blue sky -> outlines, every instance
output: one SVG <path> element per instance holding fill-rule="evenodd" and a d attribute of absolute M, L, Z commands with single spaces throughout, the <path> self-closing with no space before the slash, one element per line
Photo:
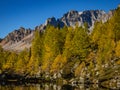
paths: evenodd
<path fill-rule="evenodd" d="M 120 0 L 0 0 L 0 38 L 4 38 L 7 34 L 20 27 L 30 28 L 34 29 L 34 27 L 41 24 L 45 22 L 46 19 L 53 16 L 57 18 L 63 17 L 61 16 L 68 11 L 73 10 L 81 11 L 88 10 L 94 10 L 98 9 L 103 10 L 107 12 L 112 9 L 116 8 L 120 2 Z"/>

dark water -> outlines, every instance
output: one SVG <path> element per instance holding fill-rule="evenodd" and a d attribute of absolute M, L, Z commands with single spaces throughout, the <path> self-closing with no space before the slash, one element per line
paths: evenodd
<path fill-rule="evenodd" d="M 0 90 L 109 90 L 109 89 L 101 87 L 101 88 L 97 86 L 99 85 L 88 85 L 90 86 L 86 85 L 81 85 L 83 84 L 79 85 L 63 85 L 49 84 L 30 84 L 20 85 L 16 85 L 10 84 L 12 85 L 0 85 Z"/>

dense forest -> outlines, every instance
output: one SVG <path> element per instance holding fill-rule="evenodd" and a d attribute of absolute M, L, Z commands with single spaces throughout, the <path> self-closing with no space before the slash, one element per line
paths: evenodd
<path fill-rule="evenodd" d="M 0 74 L 6 72 L 10 74 L 14 74 L 13 73 L 28 77 L 34 77 L 50 79 L 64 79 L 69 80 L 73 78 L 77 79 L 78 80 L 82 78 L 84 79 L 86 78 L 90 80 L 95 82 L 95 80 L 103 81 L 112 79 L 116 77 L 120 76 L 120 8 L 117 8 L 114 13 L 113 17 L 110 19 L 105 23 L 100 22 L 96 22 L 94 28 L 90 33 L 86 24 L 85 23 L 84 27 L 80 27 L 76 24 L 76 28 L 70 27 L 66 27 L 66 26 L 63 28 L 55 27 L 48 25 L 45 31 L 41 31 L 35 30 L 35 36 L 32 42 L 32 45 L 30 49 L 26 49 L 23 51 L 19 53 L 14 52 L 10 51 L 4 51 L 1 46 L 0 49 Z"/>

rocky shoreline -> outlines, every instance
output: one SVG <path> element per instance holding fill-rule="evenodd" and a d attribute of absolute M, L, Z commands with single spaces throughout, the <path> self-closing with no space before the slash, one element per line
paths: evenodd
<path fill-rule="evenodd" d="M 81 78 L 79 79 L 77 78 L 78 79 L 74 78 L 70 79 L 71 80 L 60 78 L 54 79 L 39 77 L 30 77 L 22 76 L 17 74 L 13 74 L 4 73 L 0 74 L 0 85 L 7 84 L 9 84 L 22 85 L 26 83 L 37 84 L 46 83 L 50 83 L 64 85 L 69 85 L 74 86 L 81 85 L 81 84 L 90 86 L 91 85 L 97 85 L 99 87 L 110 89 L 120 89 L 120 77 L 114 79 L 103 81 L 97 80 L 95 79 L 91 80 L 88 78 Z"/>

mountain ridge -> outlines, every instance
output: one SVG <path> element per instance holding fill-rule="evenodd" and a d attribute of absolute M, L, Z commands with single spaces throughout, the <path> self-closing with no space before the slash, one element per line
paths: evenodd
<path fill-rule="evenodd" d="M 68 27 L 70 26 L 75 27 L 75 26 L 77 22 L 79 26 L 83 26 L 86 22 L 88 23 L 88 27 L 91 32 L 94 27 L 95 22 L 99 22 L 102 21 L 104 23 L 105 22 L 113 16 L 114 10 L 112 10 L 107 13 L 102 10 L 86 10 L 82 12 L 79 12 L 75 10 L 70 10 L 69 12 L 65 13 L 62 17 L 57 19 L 54 17 L 48 18 L 45 23 L 40 25 L 41 26 L 36 26 L 34 30 L 28 29 L 26 29 L 22 27 L 19 28 L 21 29 L 15 30 L 7 35 L 1 42 L 0 45 L 4 48 L 2 49 L 8 50 L 17 51 L 19 52 L 25 49 L 25 48 L 29 48 L 31 47 L 31 43 L 34 36 L 34 31 L 37 30 L 42 31 L 46 29 L 47 25 L 54 25 L 52 26 L 63 28 L 64 26 L 68 26 Z"/>

